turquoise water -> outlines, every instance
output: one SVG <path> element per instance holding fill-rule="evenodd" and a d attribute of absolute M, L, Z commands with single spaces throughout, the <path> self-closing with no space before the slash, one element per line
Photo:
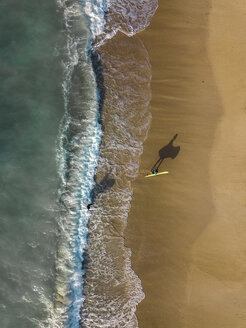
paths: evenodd
<path fill-rule="evenodd" d="M 130 250 L 125 248 L 123 236 L 132 197 L 131 182 L 137 175 L 139 158 L 150 121 L 149 110 L 151 69 L 147 52 L 141 40 L 130 37 L 146 28 L 157 7 L 157 0 L 139 0 L 135 2 L 124 0 L 31 0 L 3 0 L 0 4 L 0 224 L 0 328 L 41 328 L 118 327 L 137 328 L 136 306 L 144 297 L 140 281 L 131 269 Z M 114 230 L 110 230 L 115 224 L 119 225 L 116 237 Z M 91 210 L 86 209 L 89 203 L 93 203 Z M 122 31 L 121 37 L 115 36 L 118 31 Z"/>
<path fill-rule="evenodd" d="M 55 275 L 55 257 L 57 237 L 56 210 L 56 198 L 58 180 L 57 176 L 56 155 L 56 146 L 57 132 L 64 110 L 61 86 L 62 78 L 62 72 L 61 61 L 55 55 L 55 49 L 61 45 L 61 17 L 55 1 L 49 0 L 24 0 L 20 1 L 12 0 L 2 0 L 0 4 L 0 186 L 0 250 L 1 254 L 0 269 L 0 318 L 2 328 L 25 328 L 37 326 L 30 318 L 40 319 L 46 317 L 46 309 L 41 301 L 41 295 L 45 295 L 48 299 L 53 299 Z"/>

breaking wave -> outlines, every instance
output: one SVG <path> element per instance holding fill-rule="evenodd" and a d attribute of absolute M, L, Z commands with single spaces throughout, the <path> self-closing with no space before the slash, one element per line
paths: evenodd
<path fill-rule="evenodd" d="M 151 119 L 148 108 L 151 96 L 150 91 L 151 69 L 147 52 L 141 40 L 134 35 L 148 26 L 157 6 L 157 1 L 134 0 L 59 0 L 59 4 L 64 13 L 64 31 L 67 40 L 63 58 L 64 72 L 63 88 L 65 108 L 65 113 L 60 127 L 57 158 L 60 178 L 59 201 L 60 210 L 59 221 L 60 229 L 56 268 L 56 296 L 54 305 L 46 301 L 46 305 L 50 312 L 50 317 L 40 326 L 79 328 L 80 326 L 88 328 L 112 328 L 121 327 L 134 328 L 138 326 L 135 314 L 137 304 L 144 298 L 140 280 L 132 270 L 130 261 L 131 251 L 124 246 L 124 230 L 126 226 L 132 194 L 131 183 L 137 176 L 140 157 Z M 87 204 L 93 204 L 88 212 Z"/>

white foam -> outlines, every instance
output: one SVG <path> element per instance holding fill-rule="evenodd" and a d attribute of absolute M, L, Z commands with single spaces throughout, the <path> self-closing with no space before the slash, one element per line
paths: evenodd
<path fill-rule="evenodd" d="M 141 282 L 131 267 L 131 251 L 124 246 L 124 230 L 126 226 L 132 195 L 131 182 L 138 175 L 139 159 L 150 122 L 150 115 L 148 108 L 150 97 L 150 88 L 151 70 L 147 52 L 140 40 L 124 37 L 109 41 L 105 51 L 100 51 L 101 59 L 104 65 L 104 86 L 106 90 L 106 96 L 104 100 L 104 110 L 103 114 L 104 130 L 97 173 L 101 178 L 110 171 L 110 177 L 115 179 L 115 184 L 111 189 L 97 195 L 94 205 L 89 227 L 90 234 L 88 251 L 90 258 L 89 265 L 86 277 L 84 291 L 86 296 L 82 312 L 82 327 L 87 328 L 137 328 L 138 324 L 135 314 L 137 304 L 144 298 Z M 121 83 L 124 76 L 124 85 Z"/>
<path fill-rule="evenodd" d="M 117 207 L 108 209 L 101 203 L 103 195 L 98 198 L 92 212 L 88 212 L 86 205 L 91 202 L 91 191 L 94 186 L 94 176 L 99 154 L 99 147 L 101 139 L 101 128 L 98 122 L 98 102 L 97 87 L 93 69 L 90 60 L 87 55 L 92 43 L 96 38 L 95 47 L 100 45 L 120 31 L 130 36 L 146 28 L 157 7 L 157 0 L 104 0 L 57 0 L 64 12 L 64 22 L 67 41 L 64 62 L 64 79 L 63 86 L 65 110 L 64 118 L 61 124 L 58 142 L 58 159 L 61 184 L 59 192 L 61 204 L 60 227 L 60 232 L 57 256 L 56 298 L 55 303 L 40 295 L 50 314 L 46 321 L 39 323 L 39 327 L 60 328 L 79 328 L 81 308 L 85 301 L 92 299 L 94 308 L 85 307 L 83 321 L 88 328 L 98 327 L 111 328 L 116 327 L 137 328 L 137 321 L 135 315 L 136 306 L 144 297 L 140 281 L 131 268 L 130 257 L 130 250 L 126 249 L 121 235 L 115 229 L 113 238 L 118 238 L 124 259 L 123 264 L 122 277 L 118 276 L 113 257 L 109 257 L 105 242 L 108 236 L 103 223 L 111 224 L 116 215 L 122 225 L 126 226 L 127 218 L 130 207 L 131 193 L 130 180 L 136 177 L 138 169 L 138 158 L 142 151 L 143 136 L 146 135 L 150 119 L 147 110 L 149 100 L 148 93 L 142 97 L 144 114 L 139 113 L 139 127 L 131 126 L 132 111 L 128 113 L 129 120 L 125 122 L 118 110 L 123 110 L 125 105 L 117 95 L 117 106 L 113 100 L 111 105 L 115 112 L 112 116 L 112 124 L 118 127 L 122 133 L 116 138 L 105 139 L 104 156 L 109 149 L 117 146 L 119 165 L 106 157 L 101 157 L 100 164 L 109 168 L 115 163 L 114 173 L 116 177 L 121 171 L 124 180 L 111 195 L 117 203 Z M 95 256 L 90 259 L 95 268 L 94 273 L 96 277 L 111 277 L 115 287 L 126 284 L 126 299 L 118 297 L 105 300 L 105 296 L 94 293 L 97 286 L 91 283 L 90 297 L 86 300 L 83 291 L 83 278 L 84 272 L 81 266 L 83 259 L 83 253 L 87 245 L 88 222 L 90 214 L 93 216 L 89 230 L 95 234 L 91 241 L 91 250 L 100 251 L 100 257 Z M 128 89 L 126 84 L 125 97 L 130 93 L 131 106 L 137 101 L 135 93 Z M 82 87 L 79 82 L 81 73 L 88 83 Z M 127 169 L 122 171 L 123 163 L 129 157 Z M 96 315 L 96 308 L 104 313 L 105 317 Z M 144 61 L 143 68 L 149 70 L 148 61 Z M 83 117 L 78 109 L 83 108 Z M 125 76 L 120 74 L 121 83 Z M 133 130 L 138 133 L 135 136 Z M 149 75 L 146 79 L 147 85 Z M 90 96 L 86 97 L 89 92 Z"/>
<path fill-rule="evenodd" d="M 99 35 L 103 33 L 105 22 L 104 16 L 108 9 L 108 5 L 107 0 L 79 0 L 79 1 L 84 9 L 84 12 L 86 16 L 89 21 L 89 27 L 93 37 L 94 38 Z"/>
<path fill-rule="evenodd" d="M 81 306 L 84 300 L 83 290 L 83 278 L 84 272 L 82 268 L 83 255 L 87 242 L 88 225 L 89 213 L 86 206 L 91 202 L 91 193 L 94 183 L 94 176 L 97 163 L 101 138 L 101 127 L 99 121 L 97 86 L 91 61 L 87 54 L 90 40 L 90 36 L 80 4 L 76 1 L 59 0 L 59 4 L 63 7 L 64 14 L 65 32 L 67 36 L 67 41 L 63 63 L 64 69 L 64 78 L 63 87 L 65 110 L 64 118 L 61 123 L 57 146 L 58 150 L 57 158 L 61 184 L 59 191 L 61 208 L 59 224 L 60 230 L 58 247 L 57 251 L 56 276 L 56 299 L 54 305 L 41 295 L 42 301 L 51 315 L 43 322 L 39 323 L 40 327 L 58 327 L 79 328 Z M 86 83 L 84 87 L 75 81 L 86 78 Z"/>
<path fill-rule="evenodd" d="M 146 28 L 149 24 L 158 6 L 158 0 L 108 0 L 79 0 L 85 10 L 86 16 L 89 22 L 89 27 L 94 39 L 96 39 L 95 47 L 100 46 L 106 40 L 111 38 L 119 31 L 129 36 L 132 36 Z"/>

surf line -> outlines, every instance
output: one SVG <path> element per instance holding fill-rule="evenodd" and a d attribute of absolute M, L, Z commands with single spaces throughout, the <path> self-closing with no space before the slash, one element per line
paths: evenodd
<path fill-rule="evenodd" d="M 81 310 L 85 297 L 83 293 L 84 277 L 86 270 L 83 264 L 85 260 L 85 253 L 87 245 L 88 223 L 90 216 L 87 206 L 92 200 L 91 194 L 95 184 L 94 180 L 99 156 L 102 134 L 102 127 L 100 123 L 100 93 L 98 89 L 98 78 L 94 60 L 96 53 L 91 51 L 93 39 L 88 20 L 79 1 L 71 4 L 64 0 L 61 4 L 64 14 L 67 38 L 66 60 L 64 62 L 64 77 L 63 86 L 65 113 L 60 128 L 58 143 L 58 161 L 61 184 L 59 189 L 61 212 L 59 221 L 60 229 L 56 268 L 57 273 L 56 282 L 56 316 L 59 322 L 67 328 L 79 328 L 81 319 Z M 82 24 L 77 24 L 78 20 Z"/>
<path fill-rule="evenodd" d="M 96 171 L 99 156 L 101 139 L 101 126 L 99 122 L 100 118 L 99 105 L 100 100 L 98 96 L 96 77 L 92 61 L 91 54 L 87 51 L 88 61 L 90 65 L 92 84 L 95 102 L 90 105 L 89 114 L 86 124 L 89 124 L 82 135 L 83 141 L 79 146 L 81 148 L 81 152 L 79 158 L 81 162 L 79 166 L 78 175 L 75 174 L 78 180 L 77 195 L 77 208 L 74 217 L 76 225 L 74 233 L 73 268 L 73 273 L 71 277 L 70 284 L 72 301 L 69 308 L 67 326 L 72 328 L 79 327 L 81 309 L 85 298 L 83 294 L 83 290 L 84 276 L 87 270 L 82 266 L 85 259 L 85 251 L 87 244 L 88 229 L 87 225 L 89 220 L 90 214 L 86 205 L 92 202 L 91 193 L 94 187 L 94 178 Z M 93 110 L 93 105 L 95 106 Z"/>

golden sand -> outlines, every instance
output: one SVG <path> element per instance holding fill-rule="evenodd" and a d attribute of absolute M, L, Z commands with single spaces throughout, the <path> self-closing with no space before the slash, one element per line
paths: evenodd
<path fill-rule="evenodd" d="M 159 1 L 159 7 L 150 27 L 141 36 L 151 58 L 153 74 L 151 111 L 153 116 L 152 124 L 141 161 L 140 174 L 134 185 L 134 194 L 127 232 L 127 245 L 133 249 L 132 261 L 134 269 L 141 279 L 146 298 L 138 307 L 139 328 L 246 328 L 246 127 L 246 4 L 241 0 L 232 2 L 227 0 L 208 1 L 204 0 L 192 1 L 172 0 L 174 1 Z M 169 170 L 170 174 L 144 180 L 144 172 L 148 172 L 157 158 L 158 150 L 167 144 L 177 132 L 179 134 L 173 145 L 180 145 L 181 149 L 176 159 L 165 159 L 159 170 Z"/>

